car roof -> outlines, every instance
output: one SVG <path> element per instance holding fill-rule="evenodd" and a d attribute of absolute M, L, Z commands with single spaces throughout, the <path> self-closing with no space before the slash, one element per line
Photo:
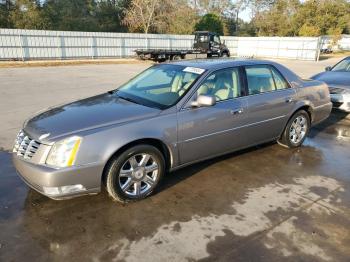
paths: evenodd
<path fill-rule="evenodd" d="M 169 62 L 168 64 L 180 65 L 182 66 L 199 68 L 207 70 L 215 70 L 229 67 L 240 66 L 249 65 L 270 64 L 274 64 L 276 63 L 268 60 L 246 59 L 231 59 L 233 58 L 224 59 L 220 58 L 222 59 L 205 59 L 185 60 L 173 62 Z"/>
<path fill-rule="evenodd" d="M 216 34 L 216 33 L 209 31 L 195 31 L 195 34 Z"/>

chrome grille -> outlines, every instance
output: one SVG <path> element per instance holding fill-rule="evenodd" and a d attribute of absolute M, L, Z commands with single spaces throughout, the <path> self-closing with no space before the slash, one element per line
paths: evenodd
<path fill-rule="evenodd" d="M 31 159 L 34 155 L 38 149 L 40 145 L 40 143 L 32 139 L 28 136 L 22 131 L 20 131 L 16 138 L 15 143 L 13 150 L 13 152 L 17 154 L 17 156 L 22 157 L 25 159 Z"/>

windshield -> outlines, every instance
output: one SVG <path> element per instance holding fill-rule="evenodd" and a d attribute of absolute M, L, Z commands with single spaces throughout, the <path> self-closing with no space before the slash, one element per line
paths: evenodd
<path fill-rule="evenodd" d="M 117 95 L 127 100 L 137 103 L 152 107 L 156 107 L 162 109 L 164 109 L 173 105 L 187 92 L 192 84 L 205 70 L 202 69 L 177 65 L 160 65 L 154 66 L 146 70 L 122 86 L 117 91 Z"/>
<path fill-rule="evenodd" d="M 350 59 L 347 59 L 343 60 L 336 65 L 332 68 L 332 71 L 343 71 L 350 72 Z"/>
<path fill-rule="evenodd" d="M 204 43 L 209 41 L 208 36 L 208 34 L 197 34 L 195 38 L 195 41 L 200 43 Z"/>

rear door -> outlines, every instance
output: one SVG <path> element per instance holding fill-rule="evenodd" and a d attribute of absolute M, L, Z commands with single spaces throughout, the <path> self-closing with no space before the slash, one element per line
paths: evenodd
<path fill-rule="evenodd" d="M 253 66 L 245 66 L 245 71 L 246 79 L 248 111 L 246 117 L 250 124 L 246 129 L 246 134 L 249 138 L 252 144 L 256 144 L 274 139 L 280 136 L 284 128 L 290 114 L 294 107 L 296 94 L 295 89 L 291 87 L 279 71 L 274 67 L 270 65 L 255 65 Z"/>

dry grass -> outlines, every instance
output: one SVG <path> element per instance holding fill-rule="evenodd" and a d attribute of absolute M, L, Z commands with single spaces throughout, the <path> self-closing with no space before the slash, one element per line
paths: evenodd
<path fill-rule="evenodd" d="M 153 63 L 149 61 L 145 61 L 134 59 L 101 59 L 89 60 L 85 59 L 87 60 L 52 60 L 30 61 L 1 61 L 0 64 L 0 68 L 6 68 L 29 67 L 39 67 L 60 66 L 64 66 L 91 64 L 130 64 L 149 63 Z"/>
<path fill-rule="evenodd" d="M 335 52 L 334 52 L 330 54 L 321 54 L 320 57 L 321 60 L 325 60 L 326 59 L 339 57 L 350 56 L 350 51 L 337 51 Z"/>

